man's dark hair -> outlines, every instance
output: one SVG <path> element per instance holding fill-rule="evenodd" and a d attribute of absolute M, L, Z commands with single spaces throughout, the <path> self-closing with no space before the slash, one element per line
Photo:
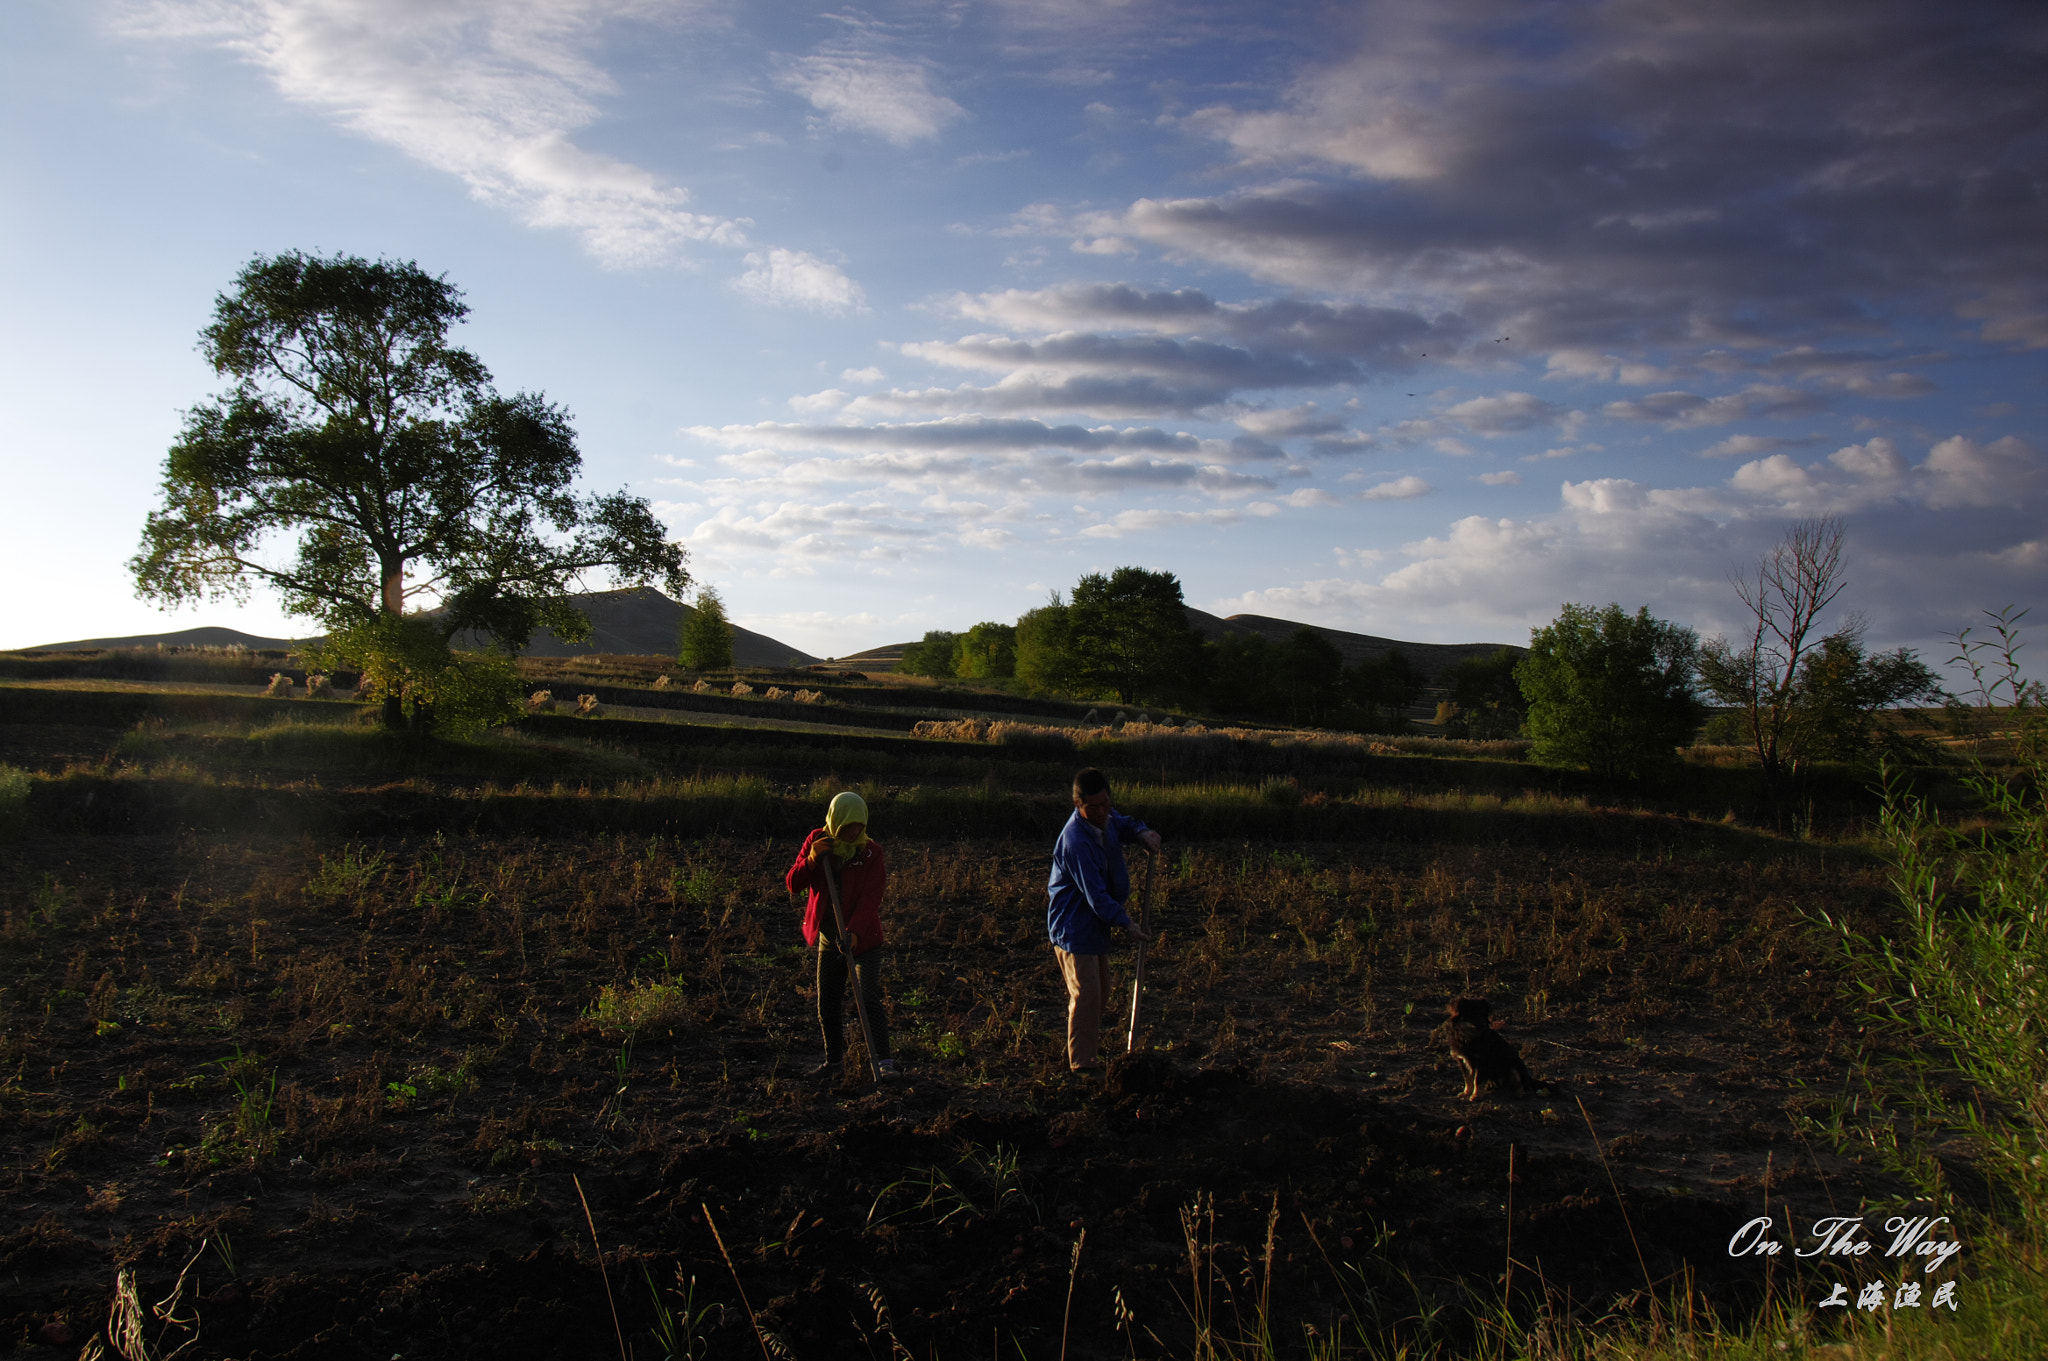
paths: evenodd
<path fill-rule="evenodd" d="M 1082 799 L 1110 789 L 1110 783 L 1105 775 L 1097 768 L 1089 767 L 1081 770 L 1074 776 L 1072 788 L 1075 799 Z"/>

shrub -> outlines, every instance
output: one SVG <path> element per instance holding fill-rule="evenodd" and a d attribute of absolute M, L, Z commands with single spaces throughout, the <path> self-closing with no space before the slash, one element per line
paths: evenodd
<path fill-rule="evenodd" d="M 317 652 L 315 664 L 325 667 L 359 665 L 364 679 L 358 692 L 387 702 L 387 721 L 405 714 L 445 736 L 460 737 L 519 718 L 523 710 L 520 679 L 510 655 L 452 649 L 432 618 L 412 615 L 386 616 L 335 630 Z"/>
<path fill-rule="evenodd" d="M 1690 742 L 1703 714 L 1693 692 L 1697 639 L 1690 629 L 1652 617 L 1644 607 L 1631 616 L 1615 603 L 1596 609 L 1567 603 L 1553 623 L 1532 631 L 1530 651 L 1515 667 L 1514 676 L 1528 702 L 1527 724 L 1535 759 L 1546 764 L 1583 767 L 1602 777 L 1636 779 L 1676 763 L 1676 747 Z"/>
<path fill-rule="evenodd" d="M 678 638 L 678 659 L 685 668 L 696 671 L 723 669 L 733 665 L 733 628 L 726 616 L 722 598 L 715 588 L 706 585 L 700 587 L 694 608 L 687 607 Z"/>
<path fill-rule="evenodd" d="M 678 1026 L 686 1019 L 687 993 L 682 982 L 649 981 L 636 979 L 624 986 L 605 985 L 588 1015 L 607 1034 L 636 1034 L 644 1030 Z"/>
<path fill-rule="evenodd" d="M 26 829 L 29 819 L 28 802 L 31 778 L 27 771 L 11 765 L 0 764 L 0 837 L 11 837 Z"/>
<path fill-rule="evenodd" d="M 273 673 L 263 695 L 268 698 L 289 698 L 293 685 L 291 677 L 284 672 Z"/>
<path fill-rule="evenodd" d="M 308 700 L 330 700 L 336 698 L 329 675 L 318 673 L 309 673 L 306 683 Z"/>

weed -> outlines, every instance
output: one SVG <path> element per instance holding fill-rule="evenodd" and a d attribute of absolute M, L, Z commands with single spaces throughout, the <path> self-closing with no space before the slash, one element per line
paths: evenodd
<path fill-rule="evenodd" d="M 318 870 L 307 884 L 306 893 L 312 897 L 360 899 L 373 880 L 379 879 L 387 870 L 387 854 L 382 850 L 368 852 L 360 845 L 350 844 L 333 857 L 323 856 Z"/>
<path fill-rule="evenodd" d="M 236 1103 L 222 1116 L 215 1116 L 204 1122 L 201 1142 L 196 1152 L 200 1161 L 211 1168 L 262 1161 L 274 1152 L 279 1134 L 273 1122 L 278 1083 L 274 1071 L 265 1077 L 258 1057 L 244 1053 L 238 1046 L 233 1057 L 217 1060 L 206 1066 L 218 1067 L 236 1093 Z"/>
<path fill-rule="evenodd" d="M 988 1151 L 969 1142 L 951 1170 L 933 1165 L 914 1177 L 901 1179 L 882 1188 L 871 1205 L 867 1222 L 870 1229 L 902 1217 L 938 1227 L 957 1219 L 995 1218 L 1010 1212 L 1036 1223 L 1039 1209 L 1025 1189 L 1018 1150 L 1013 1146 L 999 1142 Z M 885 1201 L 897 1200 L 900 1207 L 883 1213 Z"/>
<path fill-rule="evenodd" d="M 10 764 L 0 764 L 0 839 L 11 838 L 25 831 L 29 823 L 29 799 L 31 780 L 29 772 Z"/>
<path fill-rule="evenodd" d="M 672 1309 L 655 1283 L 651 1272 L 643 1260 L 641 1264 L 655 1316 L 653 1335 L 663 1361 L 696 1361 L 708 1353 L 710 1346 L 709 1332 L 724 1321 L 725 1304 L 709 1300 L 700 1306 L 696 1300 L 697 1279 L 694 1275 L 686 1277 L 680 1264 L 676 1269 L 674 1291 L 680 1298 L 680 1309 Z"/>
<path fill-rule="evenodd" d="M 669 982 L 635 979 L 623 986 L 606 984 L 587 1014 L 604 1034 L 611 1035 L 635 1035 L 644 1031 L 676 1027 L 684 1022 L 687 1012 L 688 992 L 681 980 Z"/>

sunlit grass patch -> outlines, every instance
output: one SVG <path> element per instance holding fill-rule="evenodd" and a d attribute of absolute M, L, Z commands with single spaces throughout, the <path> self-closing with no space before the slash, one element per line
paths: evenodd
<path fill-rule="evenodd" d="M 602 1032 L 613 1035 L 635 1035 L 641 1032 L 678 1026 L 686 1020 L 689 995 L 683 982 L 635 979 L 620 985 L 607 984 L 600 991 L 588 1014 Z"/>
<path fill-rule="evenodd" d="M 12 765 L 0 764 L 0 839 L 18 835 L 27 828 L 30 816 L 28 806 L 32 778 L 29 772 Z"/>

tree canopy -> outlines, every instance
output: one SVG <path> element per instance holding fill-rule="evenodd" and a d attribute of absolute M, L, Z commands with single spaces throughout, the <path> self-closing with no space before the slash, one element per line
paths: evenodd
<path fill-rule="evenodd" d="M 678 661 L 687 669 L 699 671 L 726 669 L 734 665 L 734 630 L 728 618 L 719 592 L 708 584 L 699 587 L 693 610 L 685 616 L 679 631 Z"/>
<path fill-rule="evenodd" d="M 909 645 L 893 668 L 899 673 L 924 676 L 937 679 L 951 678 L 955 675 L 956 655 L 960 635 L 952 631 L 934 630 L 927 632 L 919 642 Z"/>
<path fill-rule="evenodd" d="M 220 595 L 244 599 L 253 580 L 276 588 L 288 610 L 343 630 L 427 604 L 442 639 L 472 629 L 515 649 L 543 626 L 571 641 L 588 636 L 590 625 L 567 598 L 583 572 L 603 568 L 621 585 L 658 581 L 679 598 L 688 582 L 684 555 L 642 499 L 623 492 L 593 496 L 571 490 L 581 460 L 568 414 L 536 394 L 498 395 L 482 362 L 447 338 L 468 310 L 455 286 L 409 262 L 289 253 L 254 259 L 219 298 L 198 348 L 232 389 L 192 409 L 165 460 L 162 508 L 150 514 L 132 569 L 140 595 L 171 606 Z"/>
<path fill-rule="evenodd" d="M 1078 581 L 1066 606 L 1068 690 L 1110 695 L 1120 702 L 1159 701 L 1200 693 L 1204 684 L 1205 657 L 1201 635 L 1188 624 L 1180 582 L 1174 574 L 1126 566 L 1106 576 L 1093 572 Z"/>
<path fill-rule="evenodd" d="M 1449 667 L 1440 679 L 1456 707 L 1455 735 L 1488 738 L 1511 737 L 1521 732 L 1528 704 L 1515 680 L 1515 669 L 1523 655 L 1521 649 L 1502 647 L 1484 656 L 1464 658 Z"/>
<path fill-rule="evenodd" d="M 1598 609 L 1567 603 L 1553 623 L 1533 630 L 1529 652 L 1513 672 L 1528 703 L 1527 724 L 1534 759 L 1549 764 L 1582 766 L 1608 778 L 1639 778 L 1673 762 L 1677 746 L 1690 742 L 1702 715 L 1693 687 L 1698 643 L 1693 630 L 1652 617 L 1645 608 L 1629 616 L 1617 603 Z"/>

